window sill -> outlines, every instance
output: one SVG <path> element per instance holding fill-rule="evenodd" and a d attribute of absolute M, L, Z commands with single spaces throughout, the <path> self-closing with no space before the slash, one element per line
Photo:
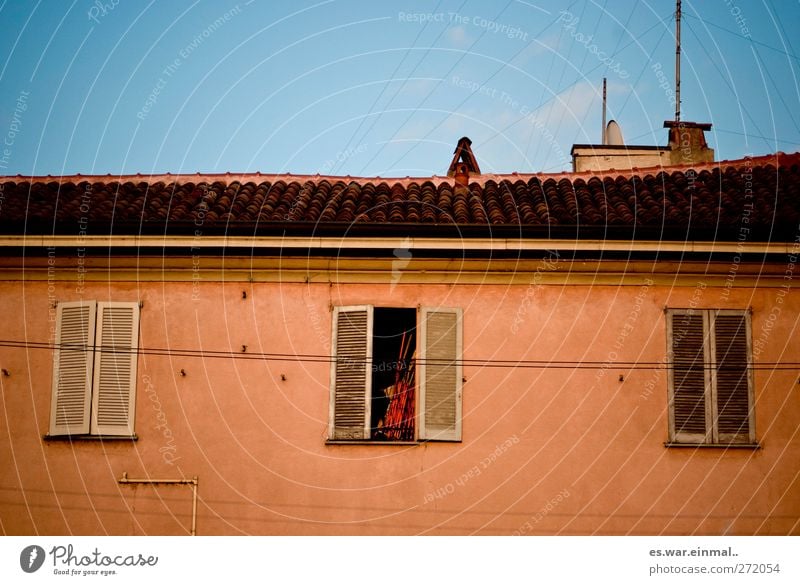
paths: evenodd
<path fill-rule="evenodd" d="M 350 440 L 342 439 L 336 440 L 326 440 L 325 445 L 378 445 L 401 446 L 415 446 L 420 444 L 420 441 L 396 441 L 374 440 L 368 440 L 354 439 Z"/>
<path fill-rule="evenodd" d="M 664 446 L 668 448 L 700 448 L 723 449 L 745 449 L 756 450 L 761 448 L 760 443 L 691 443 L 665 442 Z"/>
<path fill-rule="evenodd" d="M 428 443 L 461 443 L 463 440 L 423 439 L 419 439 L 412 441 L 395 441 L 373 440 L 349 439 L 344 439 L 332 440 L 330 439 L 325 441 L 325 445 L 381 445 L 404 446 L 415 446 Z"/>
<path fill-rule="evenodd" d="M 44 435 L 42 440 L 56 442 L 68 442 L 91 441 L 138 441 L 138 437 L 136 434 L 128 436 L 116 435 L 94 435 L 83 434 L 79 435 Z"/>

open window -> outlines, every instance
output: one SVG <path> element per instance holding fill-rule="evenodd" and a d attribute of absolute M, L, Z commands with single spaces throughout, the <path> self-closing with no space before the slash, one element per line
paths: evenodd
<path fill-rule="evenodd" d="M 329 438 L 333 440 L 412 441 L 419 439 L 459 441 L 461 437 L 461 310 L 444 308 L 388 308 L 365 306 L 335 307 L 333 318 L 334 358 L 331 368 L 331 388 Z"/>
<path fill-rule="evenodd" d="M 373 329 L 372 386 L 371 395 L 370 438 L 376 440 L 414 441 L 415 437 L 415 425 L 416 415 L 415 406 L 416 324 L 416 309 L 375 308 Z"/>

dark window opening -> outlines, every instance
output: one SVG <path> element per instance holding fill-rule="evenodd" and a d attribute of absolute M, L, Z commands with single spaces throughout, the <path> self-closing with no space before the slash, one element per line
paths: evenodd
<path fill-rule="evenodd" d="M 371 419 L 371 439 L 376 440 L 388 440 L 413 441 L 415 437 L 415 387 L 416 309 L 375 308 L 373 326 L 372 396 Z"/>

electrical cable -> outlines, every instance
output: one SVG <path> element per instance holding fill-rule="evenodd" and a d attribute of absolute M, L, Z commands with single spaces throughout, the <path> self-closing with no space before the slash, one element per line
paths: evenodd
<path fill-rule="evenodd" d="M 196 358 L 277 361 L 287 361 L 313 363 L 371 364 L 372 360 L 368 357 L 358 359 L 319 354 L 258 353 L 215 350 L 199 350 L 180 348 L 135 348 L 104 345 L 73 344 L 69 343 L 63 344 L 14 340 L 0 340 L 0 347 L 37 350 L 88 351 L 103 353 L 148 355 L 159 356 Z M 491 368 L 564 369 L 599 369 L 620 368 L 627 370 L 658 370 L 667 369 L 667 362 L 593 361 L 549 360 L 444 359 L 415 358 L 414 363 L 432 365 L 456 365 Z M 800 362 L 760 362 L 756 364 L 747 364 L 748 369 L 776 371 L 800 369 Z M 717 369 L 718 364 L 694 362 L 687 369 Z"/>

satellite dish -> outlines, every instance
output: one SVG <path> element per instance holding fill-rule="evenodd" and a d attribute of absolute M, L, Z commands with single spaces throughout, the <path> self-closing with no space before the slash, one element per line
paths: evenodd
<path fill-rule="evenodd" d="M 610 120 L 606 128 L 606 145 L 624 145 L 624 142 L 620 126 L 615 120 Z"/>

